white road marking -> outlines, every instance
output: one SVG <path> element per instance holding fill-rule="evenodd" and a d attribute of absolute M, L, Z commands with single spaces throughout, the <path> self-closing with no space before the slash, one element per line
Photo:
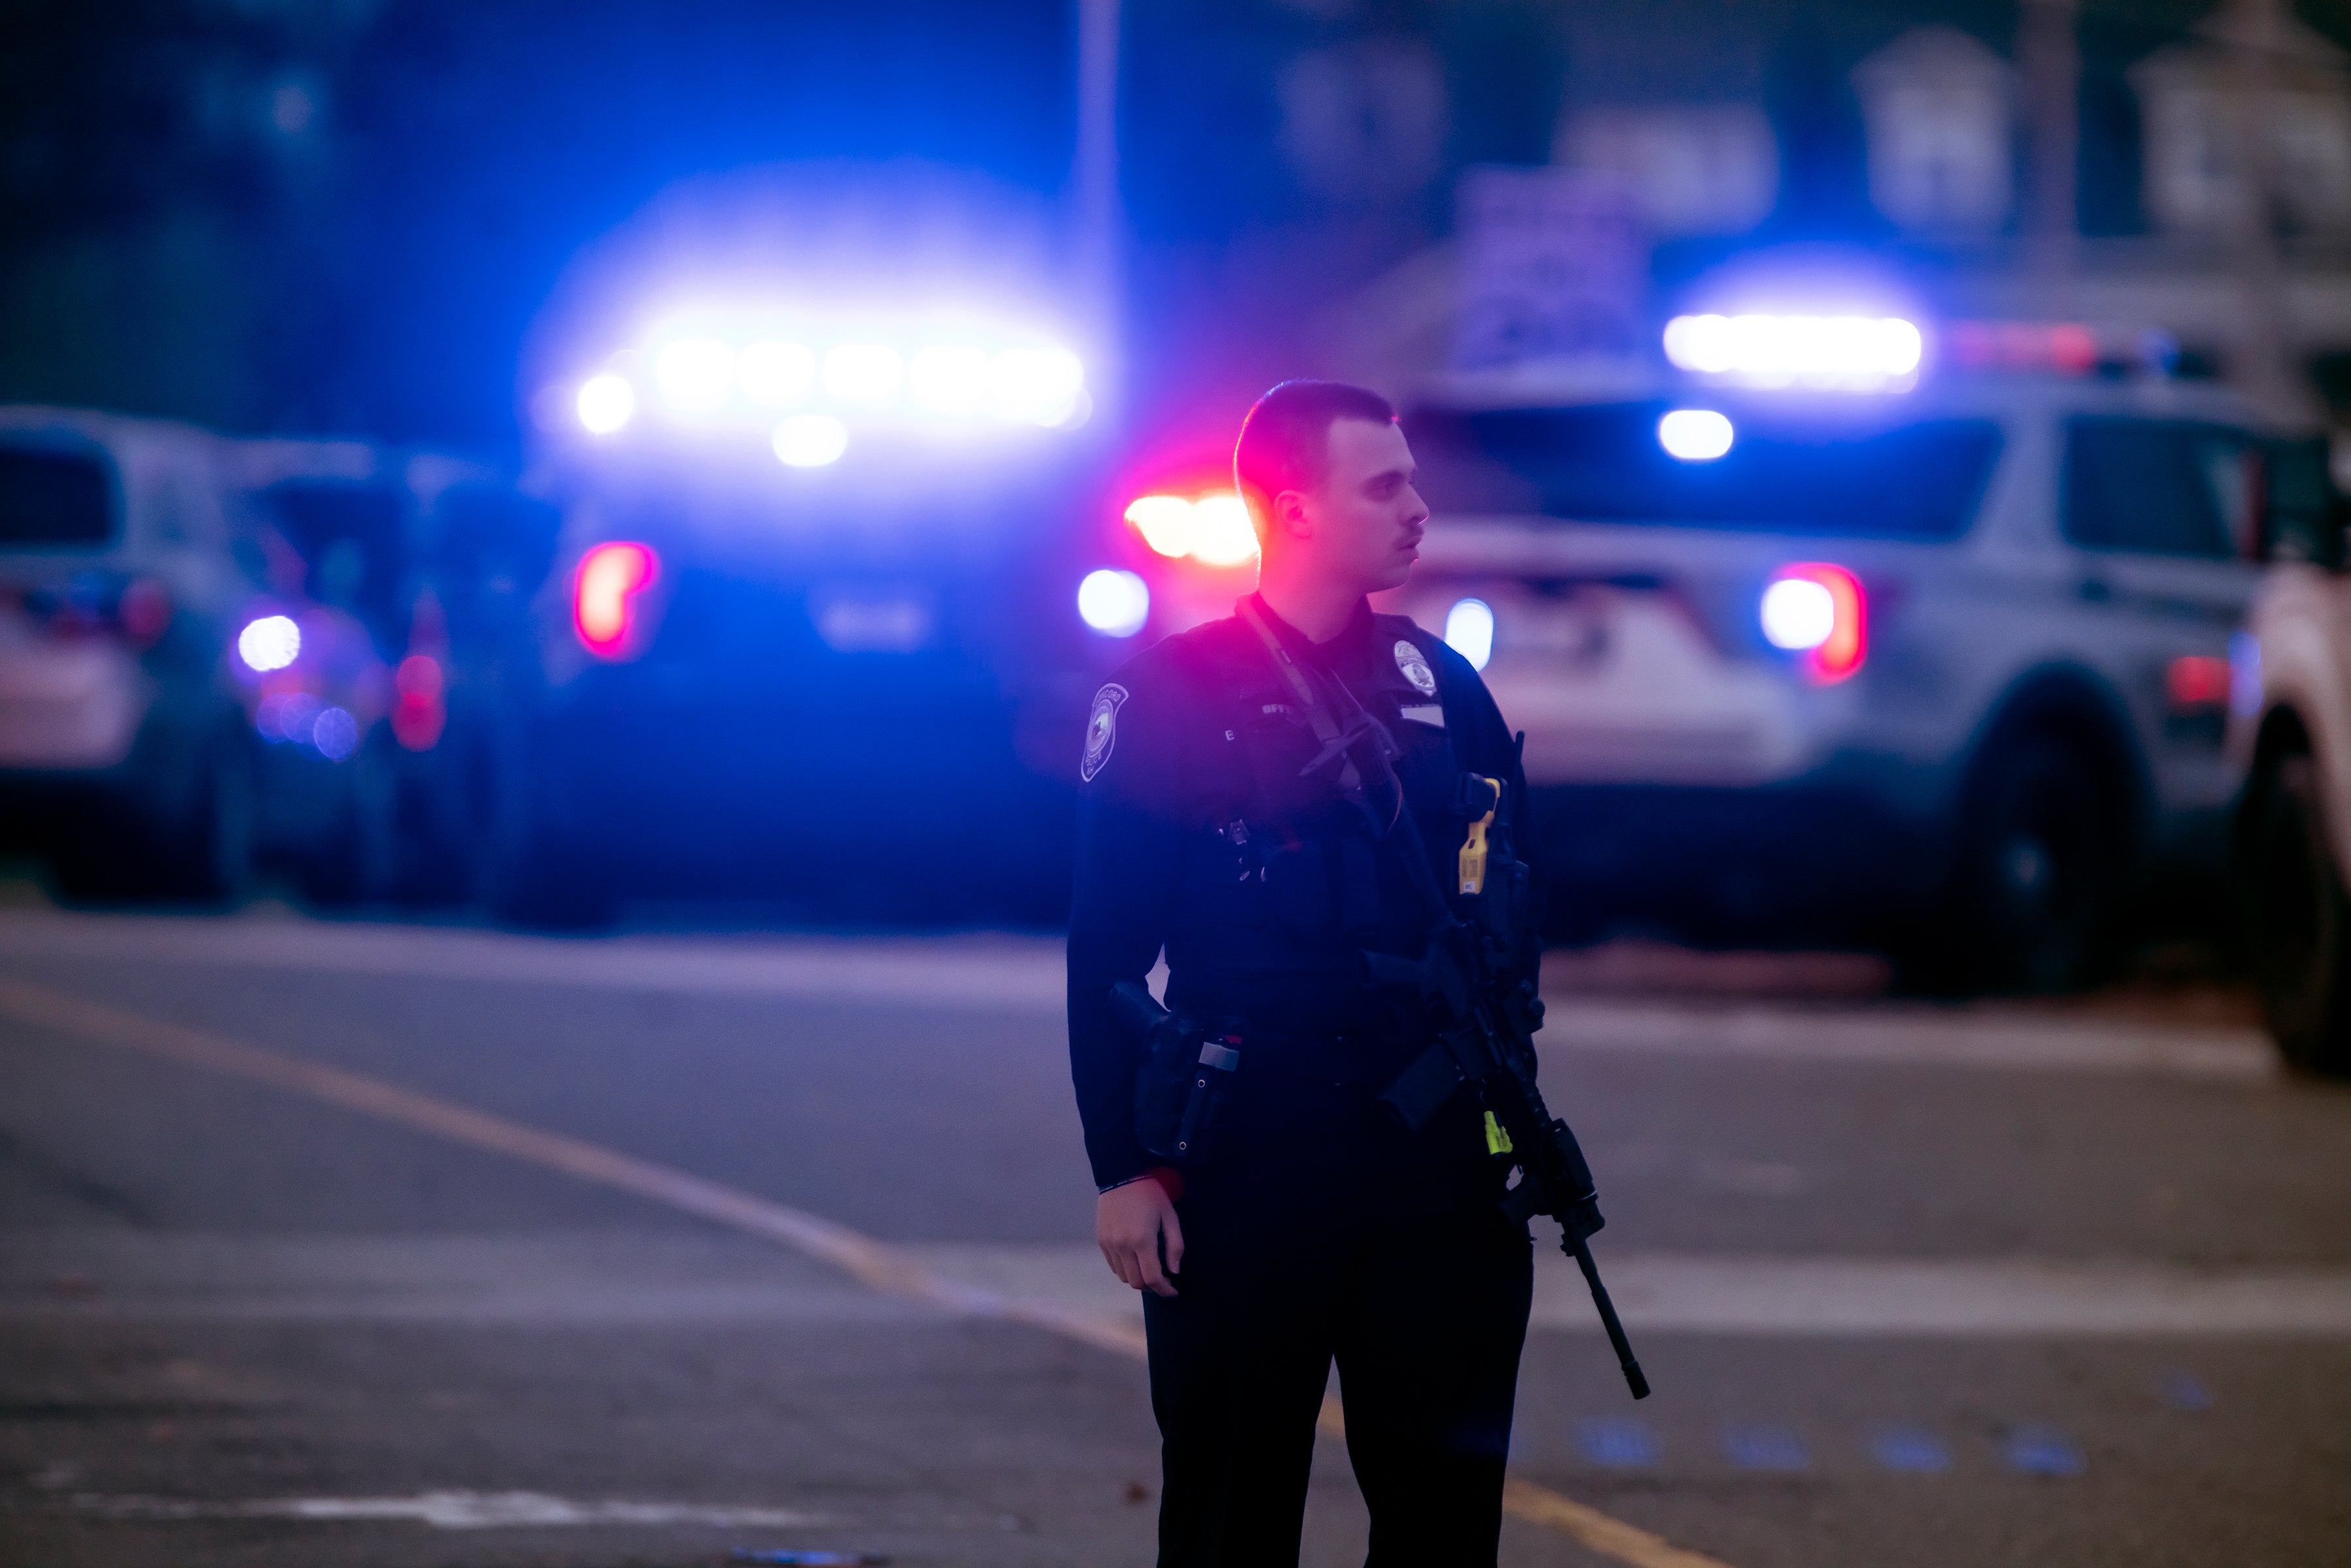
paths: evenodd
<path fill-rule="evenodd" d="M 276 1518 L 316 1521 L 413 1521 L 441 1530 L 629 1526 L 657 1527 L 696 1526 L 727 1529 L 804 1528 L 834 1522 L 824 1515 L 785 1509 L 624 1500 L 580 1501 L 539 1493 L 434 1490 L 409 1497 L 290 1498 L 217 1504 L 157 1498 L 79 1495 L 71 1500 L 81 1511 L 128 1519 Z"/>
<path fill-rule="evenodd" d="M 2248 1082 L 2273 1080 L 2282 1072 L 2275 1051 L 2258 1030 L 2228 1026 L 2135 1024 L 2054 1016 L 2043 1011 L 1991 1003 L 1945 1009 L 1903 1002 L 1858 1005 L 1708 1005 L 1571 998 L 1552 1002 L 1541 1043 L 1546 1051 L 1721 1059 L 2105 1073 L 2137 1073 Z"/>
<path fill-rule="evenodd" d="M 997 935 L 933 938 L 545 937 L 474 929 L 278 921 L 243 917 L 176 917 L 0 912 L 0 953 L 16 957 L 117 961 L 562 986 L 603 990 L 936 1004 L 968 1010 L 1059 1014 L 1066 1003 L 1061 942 Z"/>
<path fill-rule="evenodd" d="M 1062 950 L 1058 939 L 1001 936 L 888 939 L 635 936 L 564 939 L 469 929 L 331 924 L 238 917 L 199 918 L 0 912 L 0 953 L 11 957 L 152 963 L 559 986 L 582 989 L 899 1004 L 1059 1019 L 1066 999 Z M 2225 1025 L 2126 1023 L 1994 1003 L 1949 1007 L 1901 1002 L 1764 1005 L 1577 997 L 1553 983 L 1543 1048 L 1562 1059 L 1594 1054 L 2162 1075 L 2258 1082 L 2279 1075 L 2275 1053 L 2257 1030 Z"/>
<path fill-rule="evenodd" d="M 641 1197 L 732 1228 L 762 1237 L 832 1265 L 878 1291 L 928 1301 L 956 1312 L 1028 1323 L 1082 1343 L 1139 1358 L 1147 1349 L 1139 1322 L 1061 1309 L 1050 1302 L 1013 1301 L 923 1268 L 911 1253 L 812 1214 L 671 1167 L 511 1121 L 369 1077 L 253 1047 L 15 979 L 0 978 L 0 1012 L 24 1024 L 256 1082 Z M 1636 1568 L 1728 1568 L 1725 1564 L 1519 1477 L 1505 1479 L 1504 1511 L 1567 1534 L 1588 1548 Z M 1317 1429 L 1343 1436 L 1343 1418 L 1334 1400 L 1325 1397 Z"/>

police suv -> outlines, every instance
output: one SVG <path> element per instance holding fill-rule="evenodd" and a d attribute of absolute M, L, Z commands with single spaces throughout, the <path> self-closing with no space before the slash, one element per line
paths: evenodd
<path fill-rule="evenodd" d="M 1396 603 L 1477 663 L 1510 722 L 1522 727 L 1555 918 L 1656 924 L 1698 938 L 1860 940 L 1893 948 L 1921 982 L 2048 988 L 2076 981 L 2095 961 L 2125 899 L 2164 872 L 2217 873 L 2241 772 L 2223 752 L 2231 646 L 2256 583 L 2254 555 L 2280 437 L 2228 392 L 2117 366 L 2081 328 L 1954 328 L 1936 353 L 1905 319 L 1749 316 L 1677 317 L 1665 343 L 1677 371 L 1642 395 L 1601 402 L 1485 396 L 1462 387 L 1406 418 L 1434 515 L 1418 570 Z"/>
<path fill-rule="evenodd" d="M 1088 457 L 1084 369 L 1073 351 L 1038 330 L 999 321 L 741 307 L 664 321 L 640 341 L 604 350 L 575 384 L 539 464 L 566 520 L 536 612 L 533 679 L 504 721 L 523 767 L 492 876 L 501 914 L 528 924 L 590 925 L 608 917 L 621 894 L 815 896 L 894 912 L 989 900 L 1012 915 L 1057 916 L 1066 905 L 1067 742 L 1090 685 L 1044 676 L 1101 664 L 1080 605 L 1071 499 Z M 1020 754 L 1023 733 L 1049 735 L 1050 777 Z"/>

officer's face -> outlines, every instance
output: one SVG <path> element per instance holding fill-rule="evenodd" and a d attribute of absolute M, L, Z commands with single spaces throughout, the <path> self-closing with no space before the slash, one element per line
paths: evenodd
<path fill-rule="evenodd" d="M 1405 580 L 1416 559 L 1429 512 L 1414 486 L 1417 469 L 1401 429 L 1395 423 L 1340 418 L 1328 429 L 1328 471 L 1322 483 L 1298 496 L 1308 545 L 1318 569 L 1367 594 L 1397 586 Z"/>

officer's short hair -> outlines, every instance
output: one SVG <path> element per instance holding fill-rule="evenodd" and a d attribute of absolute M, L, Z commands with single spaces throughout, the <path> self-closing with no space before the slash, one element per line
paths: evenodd
<path fill-rule="evenodd" d="M 1301 379 L 1280 382 L 1259 398 L 1246 416 L 1234 452 L 1235 482 L 1262 541 L 1270 527 L 1270 501 L 1280 491 L 1304 489 L 1324 478 L 1328 456 L 1328 433 L 1333 422 L 1345 417 L 1377 423 L 1393 423 L 1398 415 L 1387 400 L 1373 391 L 1342 382 Z"/>

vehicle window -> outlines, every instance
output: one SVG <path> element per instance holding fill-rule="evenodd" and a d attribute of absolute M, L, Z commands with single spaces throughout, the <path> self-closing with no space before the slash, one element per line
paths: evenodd
<path fill-rule="evenodd" d="M 404 570 L 405 498 L 396 487 L 356 482 L 303 480 L 275 485 L 263 495 L 266 512 L 303 560 L 308 571 L 307 591 L 322 601 L 350 611 L 385 639 L 396 643 L 402 632 L 397 612 L 398 591 Z"/>
<path fill-rule="evenodd" d="M 2241 435 L 2199 425 L 2130 418 L 2083 417 L 2069 423 L 2064 502 L 2065 537 L 2089 548 L 2208 559 L 2231 559 L 2249 550 L 2261 476 L 2252 443 Z"/>
<path fill-rule="evenodd" d="M 1662 525 L 1853 537 L 1938 539 L 1953 538 L 1969 528 L 2002 444 L 1999 426 L 1987 419 L 1932 419 L 1893 424 L 1837 423 L 1791 413 L 1729 407 L 1733 434 L 1729 450 L 1708 461 L 1678 460 L 1661 445 L 1659 421 L 1680 403 L 1647 402 L 1562 409 L 1418 413 L 1405 425 L 1422 470 L 1422 494 L 1437 511 L 1534 513 L 1565 521 Z"/>
<path fill-rule="evenodd" d="M 2273 559 L 2296 560 L 2335 566 L 2340 549 L 2339 502 L 2329 475 L 2329 446 L 2324 438 L 2274 443 L 2268 448 L 2263 553 Z"/>
<path fill-rule="evenodd" d="M 101 545 L 115 536 L 118 514 L 106 468 L 100 461 L 86 455 L 19 447 L 0 447 L 0 546 Z"/>

